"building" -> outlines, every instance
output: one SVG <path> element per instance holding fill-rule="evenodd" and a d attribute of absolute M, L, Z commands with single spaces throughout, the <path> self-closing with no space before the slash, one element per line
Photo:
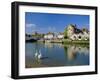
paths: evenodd
<path fill-rule="evenodd" d="M 44 39 L 53 39 L 54 38 L 54 34 L 50 32 L 44 35 Z"/>
<path fill-rule="evenodd" d="M 72 24 L 70 24 L 69 26 L 68 24 L 67 31 L 67 35 L 69 39 L 74 40 L 89 40 L 89 33 L 88 29 L 84 28 L 82 30 L 77 28 L 77 26 Z"/>
<path fill-rule="evenodd" d="M 58 39 L 63 39 L 64 37 L 64 33 L 59 33 L 57 36 Z"/>

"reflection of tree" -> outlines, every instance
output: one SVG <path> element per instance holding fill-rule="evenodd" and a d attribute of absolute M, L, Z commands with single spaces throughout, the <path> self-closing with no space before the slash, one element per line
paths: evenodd
<path fill-rule="evenodd" d="M 65 54 L 67 54 L 67 59 L 70 60 L 74 60 L 76 58 L 76 54 L 75 47 L 73 46 L 68 46 L 66 47 L 65 45 L 64 50 L 65 48 Z"/>
<path fill-rule="evenodd" d="M 76 46 L 75 45 L 71 46 L 72 45 L 66 46 L 64 45 L 65 54 L 67 55 L 67 59 L 70 60 L 75 60 L 77 56 L 77 54 L 82 54 L 86 55 L 89 54 L 89 48 L 88 47 Z"/>
<path fill-rule="evenodd" d="M 67 58 L 67 46 L 64 46 L 64 50 Z"/>

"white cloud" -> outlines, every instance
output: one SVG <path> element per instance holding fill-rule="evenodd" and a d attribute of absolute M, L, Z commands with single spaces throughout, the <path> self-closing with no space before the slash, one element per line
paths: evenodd
<path fill-rule="evenodd" d="M 32 27 L 35 28 L 36 26 L 36 24 L 31 23 L 27 23 L 29 24 L 26 24 L 27 29 L 28 28 Z"/>
<path fill-rule="evenodd" d="M 36 24 L 32 23 L 26 23 L 25 26 L 25 31 L 28 33 L 35 33 L 33 32 L 37 31 L 37 29 Z"/>

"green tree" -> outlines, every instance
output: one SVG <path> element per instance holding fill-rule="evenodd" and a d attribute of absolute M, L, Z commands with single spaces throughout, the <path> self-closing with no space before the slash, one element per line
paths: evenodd
<path fill-rule="evenodd" d="M 68 31 L 67 33 L 67 28 L 65 28 L 64 31 L 64 37 L 65 39 L 69 37 L 67 35 Z"/>

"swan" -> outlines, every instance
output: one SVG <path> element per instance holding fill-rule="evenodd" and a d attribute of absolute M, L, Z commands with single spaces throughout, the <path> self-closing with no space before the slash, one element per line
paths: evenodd
<path fill-rule="evenodd" d="M 35 58 L 41 59 L 42 57 L 42 55 L 40 49 L 38 53 L 37 49 L 35 53 Z"/>
<path fill-rule="evenodd" d="M 38 55 L 38 51 L 36 49 L 35 57 L 39 56 Z"/>
<path fill-rule="evenodd" d="M 45 59 L 49 57 L 43 57 L 42 52 L 41 54 L 41 50 L 39 50 L 38 59 Z"/>
<path fill-rule="evenodd" d="M 41 59 L 42 57 L 41 51 L 39 49 L 38 59 Z"/>
<path fill-rule="evenodd" d="M 38 56 L 38 59 L 41 59 L 42 57 L 42 55 L 40 53 Z"/>

